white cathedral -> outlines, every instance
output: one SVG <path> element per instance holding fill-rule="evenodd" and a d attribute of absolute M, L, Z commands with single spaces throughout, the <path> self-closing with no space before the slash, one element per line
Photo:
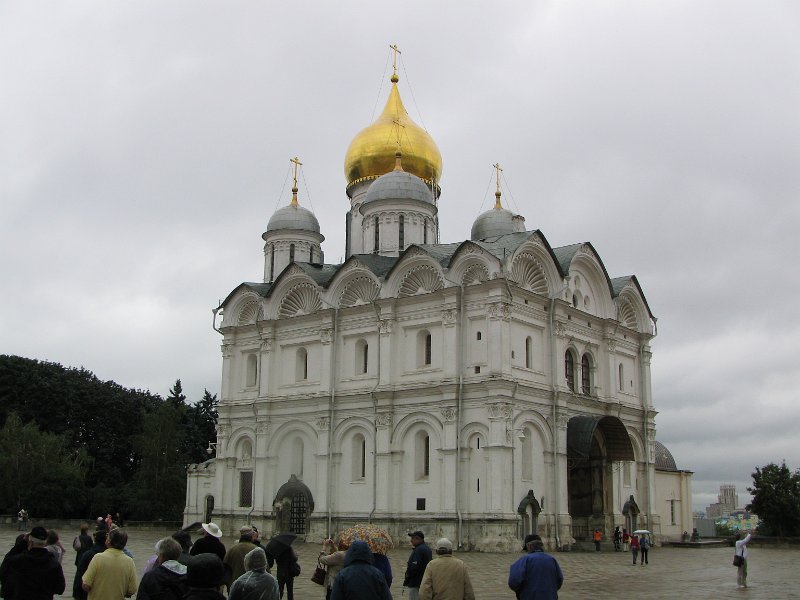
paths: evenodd
<path fill-rule="evenodd" d="M 184 523 L 213 520 L 229 531 L 247 522 L 259 525 L 266 535 L 288 530 L 315 542 L 353 523 L 370 521 L 386 528 L 399 540 L 419 528 L 431 539 L 446 536 L 461 548 L 489 551 L 517 550 L 524 534 L 538 532 L 550 548 L 568 549 L 600 527 L 608 540 L 615 526 L 650 529 L 658 539 L 676 538 L 691 528 L 691 471 L 679 470 L 668 450 L 657 441 L 650 377 L 651 342 L 656 324 L 636 276 L 610 277 L 598 253 L 588 241 L 553 248 L 540 230 L 526 230 L 524 217 L 502 207 L 499 176 L 495 206 L 476 218 L 468 241 L 439 244 L 438 207 L 442 158 L 432 137 L 410 119 L 400 97 L 396 68 L 386 106 L 377 120 L 354 137 L 345 157 L 346 192 L 351 204 L 346 217 L 346 260 L 341 264 L 324 264 L 320 226 L 314 214 L 298 204 L 296 175 L 290 203 L 276 211 L 263 234 L 265 263 L 262 283 L 240 283 L 215 310 L 215 326 L 222 336 L 222 376 L 216 444 L 208 450 L 215 458 L 189 467 Z"/>

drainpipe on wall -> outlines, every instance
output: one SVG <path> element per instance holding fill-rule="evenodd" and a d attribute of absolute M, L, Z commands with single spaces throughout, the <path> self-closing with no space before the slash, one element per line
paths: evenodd
<path fill-rule="evenodd" d="M 640 392 L 643 408 L 643 431 L 646 467 L 647 503 L 648 528 L 652 528 L 653 506 L 651 491 L 652 487 L 650 465 L 651 461 L 649 439 L 649 428 L 648 417 L 650 408 L 652 404 L 648 395 L 645 375 L 646 371 L 644 360 L 645 348 L 645 343 L 654 338 L 657 334 L 657 327 L 653 318 L 655 333 L 639 345 L 639 362 L 640 380 L 639 384 Z"/>
<path fill-rule="evenodd" d="M 464 352 L 463 348 L 464 344 L 464 286 L 463 281 L 460 286 L 459 301 L 459 325 L 457 363 L 459 371 L 457 392 L 456 423 L 456 456 L 455 473 L 456 493 L 454 499 L 458 522 L 457 539 L 457 546 L 459 549 L 463 547 L 463 518 L 460 507 L 459 498 L 461 491 L 460 481 L 459 479 L 461 470 L 460 463 L 460 442 L 461 410 L 463 387 L 463 375 L 464 369 L 463 360 Z"/>
<path fill-rule="evenodd" d="M 558 370 L 557 366 L 556 345 L 554 329 L 554 316 L 556 297 L 550 297 L 549 318 L 550 348 L 551 358 L 551 383 L 553 400 L 552 407 L 553 462 L 554 504 L 554 521 L 556 544 L 556 549 L 561 549 L 559 518 L 560 503 L 559 502 L 559 478 L 558 451 L 558 430 L 557 415 L 558 387 L 556 383 Z"/>
<path fill-rule="evenodd" d="M 375 392 L 380 384 L 381 370 L 381 348 L 380 325 L 380 313 L 375 301 L 371 303 L 376 315 L 377 351 L 377 372 L 376 383 L 370 393 L 373 403 L 374 422 L 373 443 L 373 466 L 372 470 L 373 492 L 373 497 L 372 508 L 367 521 L 371 523 L 377 508 L 377 447 L 378 427 L 377 418 L 378 414 L 377 405 L 377 400 L 375 396 Z"/>

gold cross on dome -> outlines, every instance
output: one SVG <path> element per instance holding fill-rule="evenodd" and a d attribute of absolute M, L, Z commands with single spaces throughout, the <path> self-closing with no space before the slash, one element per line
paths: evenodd
<path fill-rule="evenodd" d="M 297 185 L 298 180 L 297 177 L 298 171 L 298 167 L 303 164 L 297 156 L 289 160 L 293 165 L 293 176 L 292 201 L 291 201 L 293 205 L 297 205 L 297 194 L 298 190 Z"/>
<path fill-rule="evenodd" d="M 493 166 L 496 171 L 496 193 L 495 191 L 496 201 L 495 208 L 501 208 L 500 197 L 501 197 L 500 180 L 500 174 L 503 170 L 498 161 Z"/>
<path fill-rule="evenodd" d="M 397 45 L 393 44 L 388 46 L 393 52 L 393 74 L 392 81 L 395 82 L 398 80 L 397 67 L 397 60 L 398 54 L 402 54 Z"/>

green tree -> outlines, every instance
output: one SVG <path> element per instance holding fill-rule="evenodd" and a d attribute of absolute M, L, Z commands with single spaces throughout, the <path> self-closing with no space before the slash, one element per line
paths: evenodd
<path fill-rule="evenodd" d="M 166 401 L 173 405 L 176 408 L 184 407 L 186 404 L 186 397 L 183 393 L 181 380 L 177 379 L 172 389 L 169 390 L 169 394 L 166 399 Z"/>
<path fill-rule="evenodd" d="M 205 388 L 203 398 L 195 404 L 188 407 L 186 423 L 186 439 L 185 450 L 190 463 L 199 463 L 208 460 L 207 449 L 210 443 L 216 441 L 216 426 L 218 415 L 216 410 L 217 402 L 217 394 L 213 395 Z"/>
<path fill-rule="evenodd" d="M 758 515 L 760 520 L 759 531 L 764 534 L 785 537 L 800 535 L 800 469 L 791 472 L 784 461 L 780 466 L 772 463 L 760 468 L 758 466 L 753 474 L 753 486 L 746 489 L 753 495 L 753 501 L 745 508 Z"/>

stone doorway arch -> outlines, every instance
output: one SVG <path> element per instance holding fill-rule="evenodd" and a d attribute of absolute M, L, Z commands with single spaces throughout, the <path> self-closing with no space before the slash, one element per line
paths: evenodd
<path fill-rule="evenodd" d="M 293 473 L 287 482 L 280 487 L 273 501 L 273 508 L 275 515 L 274 533 L 291 532 L 301 536 L 306 535 L 308 531 L 308 518 L 314 509 L 314 500 L 310 489 Z"/>
<path fill-rule="evenodd" d="M 536 499 L 533 490 L 528 490 L 527 495 L 523 498 L 518 507 L 517 512 L 522 516 L 522 526 L 521 539 L 530 534 L 538 534 L 538 517 L 541 511 L 540 503 Z"/>

